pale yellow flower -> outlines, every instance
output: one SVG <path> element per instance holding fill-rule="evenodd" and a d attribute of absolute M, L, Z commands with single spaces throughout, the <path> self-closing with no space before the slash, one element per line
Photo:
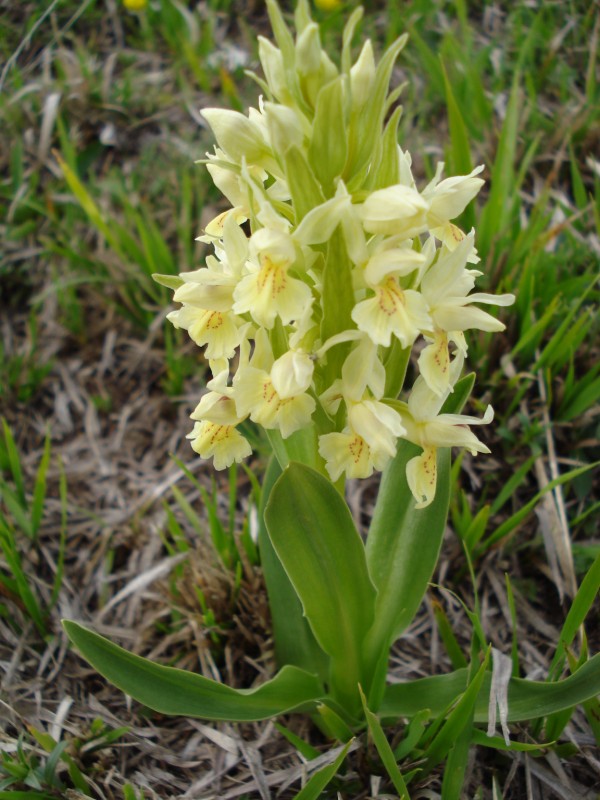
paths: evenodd
<path fill-rule="evenodd" d="M 233 293 L 233 311 L 239 314 L 249 313 L 257 324 L 269 329 L 273 327 L 276 317 L 280 317 L 284 325 L 301 318 L 312 303 L 312 293 L 310 287 L 302 281 L 289 274 L 289 270 L 295 259 L 294 245 L 290 236 L 281 232 L 264 228 L 259 230 L 252 238 L 252 244 L 258 253 L 258 264 L 249 262 L 247 266 L 249 271 L 236 286 Z"/>
<path fill-rule="evenodd" d="M 472 416 L 456 414 L 438 414 L 449 392 L 440 397 L 429 388 L 423 377 L 419 376 L 415 382 L 407 403 L 398 403 L 406 433 L 404 437 L 423 449 L 423 453 L 408 462 L 406 472 L 409 487 L 416 501 L 416 508 L 424 508 L 432 502 L 435 495 L 437 479 L 436 453 L 438 447 L 464 447 L 472 454 L 491 452 L 473 433 L 468 426 L 487 424 L 493 420 L 493 408 L 488 406 L 482 419 Z M 451 381 L 453 386 L 459 376 L 463 362 L 462 354 L 458 352 L 451 365 Z"/>
<path fill-rule="evenodd" d="M 401 184 L 397 184 L 371 193 L 359 209 L 359 213 L 365 230 L 370 233 L 376 233 L 409 238 L 424 232 L 427 228 L 427 213 L 429 209 L 429 202 L 415 189 Z"/>
<path fill-rule="evenodd" d="M 206 346 L 205 354 L 208 359 L 214 359 L 231 358 L 240 342 L 240 336 L 238 319 L 232 313 L 198 308 L 192 305 L 186 305 L 181 308 L 168 314 L 167 318 L 175 327 L 187 330 L 190 337 L 198 346 Z"/>
<path fill-rule="evenodd" d="M 437 166 L 436 175 L 422 192 L 422 197 L 429 202 L 429 209 L 427 213 L 427 224 L 432 233 L 452 250 L 464 235 L 460 229 L 453 225 L 449 221 L 459 216 L 473 198 L 477 195 L 484 183 L 483 179 L 476 177 L 483 171 L 484 167 L 480 165 L 467 175 L 451 177 L 440 181 L 445 163 L 441 162 Z"/>
<path fill-rule="evenodd" d="M 422 330 L 428 330 L 431 324 L 426 301 L 419 292 L 412 290 L 403 290 L 395 277 L 389 276 L 374 288 L 375 295 L 358 303 L 350 313 L 359 329 L 367 333 L 374 343 L 386 346 L 390 346 L 392 334 L 398 338 L 404 348 L 411 346 Z"/>
<path fill-rule="evenodd" d="M 389 455 L 373 452 L 366 441 L 357 433 L 346 427 L 343 431 L 323 435 L 319 437 L 319 453 L 325 461 L 327 471 L 333 481 L 337 481 L 344 473 L 348 479 L 366 478 L 370 476 L 375 469 L 382 470 L 389 460 Z"/>
<path fill-rule="evenodd" d="M 394 409 L 382 402 L 370 399 L 366 399 L 357 403 L 347 402 L 349 427 L 354 431 L 369 445 L 374 457 L 385 456 L 392 458 L 396 452 L 397 438 L 406 434 L 400 414 Z"/>
<path fill-rule="evenodd" d="M 307 393 L 312 380 L 312 362 L 303 354 L 287 353 L 275 362 L 265 329 L 259 329 L 256 333 L 254 341 L 254 351 L 250 360 L 248 340 L 243 342 L 240 352 L 240 363 L 232 384 L 237 416 L 241 418 L 248 416 L 267 430 L 278 429 L 284 439 L 296 431 L 311 424 L 311 417 L 316 407 L 315 399 Z"/>
<path fill-rule="evenodd" d="M 284 439 L 296 431 L 309 425 L 316 406 L 315 399 L 306 393 L 284 398 L 279 395 L 268 372 L 249 366 L 238 370 L 233 381 L 237 413 L 241 416 L 249 415 L 252 420 L 266 429 L 278 429 Z"/>
<path fill-rule="evenodd" d="M 191 440 L 191 447 L 203 458 L 207 459 L 212 457 L 215 469 L 219 470 L 231 466 L 234 462 L 238 462 L 251 455 L 252 449 L 248 442 L 233 425 L 218 424 L 207 420 L 195 422 L 194 430 L 186 437 Z"/>

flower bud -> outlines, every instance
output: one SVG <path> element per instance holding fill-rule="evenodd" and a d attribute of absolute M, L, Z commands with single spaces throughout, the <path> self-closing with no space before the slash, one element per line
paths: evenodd
<path fill-rule="evenodd" d="M 377 233 L 391 235 L 402 235 L 406 238 L 412 237 L 426 230 L 426 214 L 429 208 L 429 204 L 416 190 L 400 184 L 373 192 L 367 199 L 359 210 L 365 230 L 370 233 Z"/>
<path fill-rule="evenodd" d="M 211 128 L 221 149 L 231 158 L 238 163 L 244 158 L 250 163 L 260 163 L 265 157 L 269 155 L 267 146 L 259 127 L 247 117 L 239 112 L 226 109 L 208 108 L 202 110 L 202 114 Z"/>
<path fill-rule="evenodd" d="M 274 362 L 271 371 L 271 378 L 273 386 L 281 399 L 293 397 L 306 392 L 311 385 L 314 368 L 314 362 L 307 353 L 290 350 Z"/>

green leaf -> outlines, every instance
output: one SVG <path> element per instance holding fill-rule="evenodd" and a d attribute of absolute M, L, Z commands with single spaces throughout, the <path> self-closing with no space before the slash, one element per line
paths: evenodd
<path fill-rule="evenodd" d="M 319 646 L 302 611 L 302 606 L 291 582 L 270 541 L 265 523 L 265 508 L 272 489 L 281 472 L 276 458 L 272 457 L 267 468 L 263 482 L 259 515 L 259 528 L 258 537 L 261 562 L 269 599 L 272 621 L 276 658 L 279 666 L 289 664 L 315 672 L 324 679 L 328 675 L 329 659 Z"/>
<path fill-rule="evenodd" d="M 337 757 L 334 762 L 313 774 L 301 791 L 297 794 L 295 800 L 316 800 L 322 796 L 322 792 L 329 783 L 336 775 L 342 764 L 352 743 L 352 739 L 343 748 Z"/>
<path fill-rule="evenodd" d="M 442 800 L 452 800 L 461 796 L 465 780 L 465 776 L 468 764 L 470 747 L 471 745 L 473 727 L 471 723 L 465 726 L 449 751 L 444 767 L 443 781 L 442 786 Z"/>
<path fill-rule="evenodd" d="M 302 603 L 304 612 L 321 647 L 332 659 L 332 692 L 336 695 L 335 684 L 346 702 L 358 702 L 357 685 L 361 682 L 364 638 L 373 621 L 375 591 L 368 574 L 363 543 L 355 527 L 348 507 L 331 482 L 314 470 L 302 464 L 290 463 L 274 486 L 265 511 L 265 519 L 270 539 Z"/>
<path fill-rule="evenodd" d="M 317 708 L 317 713 L 312 715 L 313 721 L 322 732 L 330 739 L 336 739 L 341 742 L 346 742 L 353 738 L 353 731 L 342 717 L 344 711 L 337 706 L 337 711 L 329 705 L 324 703 L 320 703 Z M 329 700 L 330 705 L 333 701 Z"/>
<path fill-rule="evenodd" d="M 468 373 L 459 380 L 456 384 L 453 391 L 446 400 L 443 405 L 439 413 L 452 413 L 457 414 L 461 413 L 470 395 L 474 385 L 476 376 L 475 373 Z"/>
<path fill-rule="evenodd" d="M 535 719 L 582 703 L 600 693 L 600 653 L 584 664 L 572 675 L 558 682 L 532 681 L 513 677 L 509 682 L 508 701 L 508 722 L 515 722 Z M 460 670 L 441 676 L 435 676 L 392 685 L 387 687 L 379 713 L 381 719 L 396 719 L 400 717 L 412 717 L 426 707 L 435 715 L 441 714 L 466 688 L 468 670 Z M 474 722 L 487 722 L 489 697 L 491 684 L 491 672 L 486 672 L 476 703 Z"/>
<path fill-rule="evenodd" d="M 386 353 L 384 363 L 386 376 L 384 396 L 393 399 L 398 397 L 403 387 L 412 349 L 409 347 L 403 348 L 399 339 L 393 336 L 391 344 Z"/>
<path fill-rule="evenodd" d="M 294 666 L 286 666 L 273 678 L 256 688 L 236 690 L 200 675 L 176 668 L 159 665 L 125 650 L 79 624 L 71 621 L 62 621 L 69 638 L 93 667 L 118 688 L 138 701 L 159 713 L 216 720 L 239 721 L 253 721 L 265 719 L 295 710 L 310 710 L 324 694 L 316 677 Z"/>
<path fill-rule="evenodd" d="M 360 695 L 369 730 L 376 748 L 390 778 L 401 800 L 410 800 L 410 798 L 406 784 L 401 772 L 397 765 L 395 756 L 386 737 L 378 718 L 368 707 L 366 698 L 361 689 Z"/>

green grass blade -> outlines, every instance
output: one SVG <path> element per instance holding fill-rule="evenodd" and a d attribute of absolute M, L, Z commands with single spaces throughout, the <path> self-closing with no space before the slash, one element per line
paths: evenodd
<path fill-rule="evenodd" d="M 480 216 L 478 231 L 478 238 L 479 246 L 484 254 L 488 253 L 496 231 L 501 231 L 509 224 L 513 195 L 513 189 L 515 178 L 515 165 L 519 118 L 521 110 L 519 85 L 520 81 L 519 72 L 515 74 L 506 113 L 500 136 L 495 160 L 492 172 L 493 177 L 488 200 Z"/>
<path fill-rule="evenodd" d="M 447 71 L 442 61 L 441 67 L 443 72 L 450 137 L 450 144 L 448 174 L 466 175 L 473 169 L 467 130 L 459 107 L 453 92 L 451 83 L 448 77 Z M 473 207 L 470 203 L 461 216 L 461 222 L 465 230 L 469 230 L 475 225 L 475 213 Z"/>
<path fill-rule="evenodd" d="M 467 666 L 467 660 L 458 643 L 446 614 L 440 603 L 435 600 L 433 602 L 433 610 L 438 629 L 453 668 L 458 669 L 463 668 Z"/>
<path fill-rule="evenodd" d="M 4 554 L 4 558 L 14 581 L 16 591 L 38 631 L 44 637 L 47 632 L 45 619 L 40 605 L 30 586 L 30 579 L 23 567 L 20 555 L 16 547 L 12 531 L 0 522 L 0 550 Z"/>
<path fill-rule="evenodd" d="M 473 728 L 471 715 L 471 720 L 464 727 L 462 731 L 458 736 L 455 743 L 450 749 L 444 768 L 441 796 L 443 800 L 453 800 L 461 796 L 465 779 L 468 762 L 469 752 L 472 741 Z"/>
<path fill-rule="evenodd" d="M 343 762 L 352 743 L 352 739 L 343 748 L 335 760 L 329 765 L 313 774 L 301 791 L 297 794 L 295 800 L 317 800 L 322 797 L 323 790 L 335 777 Z"/>
<path fill-rule="evenodd" d="M 461 736 L 465 730 L 471 728 L 475 705 L 483 684 L 490 654 L 489 650 L 483 662 L 438 732 L 427 748 L 424 754 L 425 762 L 424 769 L 425 773 L 430 772 L 436 765 L 440 763 Z"/>
<path fill-rule="evenodd" d="M 30 513 L 31 529 L 32 534 L 34 537 L 41 523 L 44 509 L 44 504 L 46 493 L 46 485 L 47 473 L 50 457 L 50 435 L 48 431 L 45 439 L 42 457 L 36 476 Z"/>
<path fill-rule="evenodd" d="M 522 463 L 518 468 L 508 479 L 505 485 L 503 485 L 491 506 L 490 513 L 492 517 L 500 511 L 507 501 L 513 497 L 517 489 L 524 481 L 531 468 L 536 460 L 536 456 L 532 456 Z"/>
<path fill-rule="evenodd" d="M 556 680 L 562 671 L 567 651 L 589 612 L 597 597 L 600 589 L 600 554 L 596 559 L 584 578 L 574 598 L 561 632 L 557 649 L 550 666 L 549 673 L 549 680 Z"/>
<path fill-rule="evenodd" d="M 58 599 L 63 580 L 64 574 L 65 557 L 67 546 L 67 521 L 68 517 L 67 488 L 66 476 L 64 470 L 62 462 L 59 460 L 59 492 L 61 513 L 61 517 L 59 539 L 59 549 L 54 580 L 50 602 L 50 608 L 54 607 Z"/>
<path fill-rule="evenodd" d="M 518 635 L 516 607 L 513 589 L 508 573 L 505 573 L 505 580 L 507 595 L 507 600 L 511 621 L 512 634 L 511 639 L 511 657 L 513 665 L 512 674 L 513 677 L 518 677 L 520 673 Z"/>
<path fill-rule="evenodd" d="M 360 694 L 364 712 L 369 730 L 376 748 L 388 774 L 399 796 L 400 800 L 410 800 L 410 798 L 407 787 L 401 772 L 397 765 L 395 756 L 391 748 L 380 723 L 377 717 L 368 707 L 366 698 L 361 689 Z"/>
<path fill-rule="evenodd" d="M 297 735 L 280 723 L 275 722 L 274 725 L 277 730 L 281 733 L 284 738 L 294 746 L 302 756 L 308 760 L 312 760 L 320 755 L 320 751 L 302 739 Z"/>
<path fill-rule="evenodd" d="M 16 489 L 17 499 L 23 508 L 26 504 L 26 499 L 24 479 L 20 461 L 20 455 L 15 442 L 11 431 L 5 419 L 2 417 L 2 424 L 4 436 L 4 450 Z"/>
<path fill-rule="evenodd" d="M 600 462 L 596 462 L 570 471 L 551 481 L 526 504 L 501 525 L 483 541 L 478 549 L 478 554 L 486 551 L 494 544 L 515 531 L 517 527 L 535 507 L 539 501 L 548 491 L 552 491 L 557 486 L 566 483 L 596 467 Z"/>

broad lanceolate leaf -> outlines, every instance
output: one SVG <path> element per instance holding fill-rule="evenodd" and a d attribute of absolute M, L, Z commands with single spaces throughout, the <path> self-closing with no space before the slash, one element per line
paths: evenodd
<path fill-rule="evenodd" d="M 360 703 L 357 685 L 361 682 L 364 638 L 373 621 L 375 598 L 376 593 L 368 574 L 363 543 L 355 527 L 346 503 L 329 481 L 312 468 L 292 462 L 284 471 L 273 488 L 265 513 L 266 524 L 270 539 L 303 605 L 304 612 L 321 647 L 332 659 L 332 693 L 348 712 L 359 711 Z"/>
<path fill-rule="evenodd" d="M 285 666 L 274 678 L 255 688 L 236 690 L 200 675 L 172 667 L 159 665 L 129 652 L 74 622 L 64 620 L 63 624 L 69 638 L 92 666 L 119 689 L 150 708 L 163 714 L 202 718 L 211 720 L 252 721 L 265 719 L 295 710 L 312 710 L 324 693 L 316 677 L 294 666 Z"/>
<path fill-rule="evenodd" d="M 259 530 L 258 537 L 261 563 L 269 597 L 276 657 L 279 667 L 290 664 L 318 674 L 323 679 L 327 677 L 329 660 L 319 646 L 302 611 L 302 606 L 293 586 L 278 557 L 268 536 L 264 519 L 264 511 L 272 489 L 281 472 L 277 459 L 272 457 L 265 474 L 262 487 L 261 504 L 259 511 Z"/>
<path fill-rule="evenodd" d="M 508 722 L 514 722 L 536 719 L 582 703 L 600 693 L 600 653 L 583 665 L 573 674 L 563 680 L 553 683 L 513 678 L 509 681 L 508 702 Z M 468 671 L 464 669 L 445 675 L 427 678 L 387 686 L 379 712 L 380 718 L 392 720 L 401 717 L 412 717 L 424 708 L 430 709 L 433 715 L 440 714 L 466 690 Z M 487 722 L 489 696 L 491 685 L 491 673 L 487 671 L 476 702 L 474 719 L 476 723 Z"/>

